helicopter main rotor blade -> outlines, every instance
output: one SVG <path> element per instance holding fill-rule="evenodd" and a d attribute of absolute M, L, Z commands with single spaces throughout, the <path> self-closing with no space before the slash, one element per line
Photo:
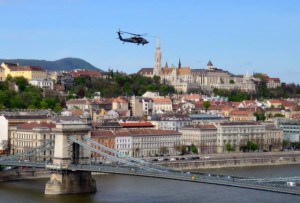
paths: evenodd
<path fill-rule="evenodd" d="M 120 32 L 125 33 L 136 36 L 142 36 L 147 34 L 148 33 L 141 34 L 137 34 L 123 31 Z"/>

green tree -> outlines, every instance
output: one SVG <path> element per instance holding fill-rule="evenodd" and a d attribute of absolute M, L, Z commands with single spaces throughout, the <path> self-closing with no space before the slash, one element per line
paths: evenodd
<path fill-rule="evenodd" d="M 191 152 L 195 154 L 198 154 L 198 149 L 193 143 L 191 146 Z"/>
<path fill-rule="evenodd" d="M 56 103 L 54 108 L 53 111 L 57 113 L 61 111 L 62 109 L 62 108 L 59 103 Z"/>
<path fill-rule="evenodd" d="M 27 79 L 22 76 L 17 76 L 19 77 L 15 77 L 14 80 L 16 84 L 19 88 L 20 91 L 24 91 L 27 85 L 29 84 Z"/>
<path fill-rule="evenodd" d="M 5 108 L 4 104 L 0 103 L 0 110 L 6 109 Z"/>
<path fill-rule="evenodd" d="M 234 151 L 234 150 L 233 146 L 229 143 L 228 142 L 225 146 L 226 151 L 229 152 Z"/>
<path fill-rule="evenodd" d="M 276 117 L 286 117 L 284 115 L 280 113 L 277 113 L 273 116 Z"/>
<path fill-rule="evenodd" d="M 259 112 L 254 112 L 253 114 L 256 118 L 257 121 L 265 121 L 266 118 L 265 113 L 264 111 L 257 111 Z"/>
<path fill-rule="evenodd" d="M 211 106 L 210 101 L 205 101 L 204 100 L 203 105 L 204 106 L 206 113 L 207 111 L 210 107 Z"/>
<path fill-rule="evenodd" d="M 169 151 L 167 147 L 166 146 L 162 146 L 162 148 L 161 146 L 159 150 L 160 154 L 161 154 L 165 155 L 169 153 Z"/>
<path fill-rule="evenodd" d="M 44 100 L 40 102 L 42 103 L 40 105 L 42 109 L 48 109 L 49 108 L 48 103 Z"/>
<path fill-rule="evenodd" d="M 282 146 L 283 148 L 287 148 L 290 144 L 290 142 L 286 140 L 283 140 Z"/>
<path fill-rule="evenodd" d="M 9 108 L 10 106 L 10 99 L 9 94 L 8 92 L 10 91 L 6 90 L 4 91 L 0 91 L 0 105 L 1 103 L 4 107 Z"/>
<path fill-rule="evenodd" d="M 76 92 L 77 97 L 79 98 L 83 98 L 85 96 L 86 92 L 86 90 L 84 86 L 79 86 Z"/>
<path fill-rule="evenodd" d="M 161 78 L 160 77 L 155 75 L 154 77 L 153 75 L 153 80 L 156 85 L 159 85 L 160 84 L 160 80 Z"/>
<path fill-rule="evenodd" d="M 255 151 L 258 150 L 259 147 L 258 146 L 256 143 L 249 141 L 247 143 L 247 149 L 251 151 Z"/>
<path fill-rule="evenodd" d="M 14 95 L 16 96 L 10 100 L 10 107 L 13 108 L 18 109 L 22 109 L 27 108 L 25 105 L 23 100 L 19 94 L 18 95 Z"/>
<path fill-rule="evenodd" d="M 78 77 L 74 78 L 74 81 L 75 85 L 84 85 L 86 81 L 86 78 L 84 77 Z"/>

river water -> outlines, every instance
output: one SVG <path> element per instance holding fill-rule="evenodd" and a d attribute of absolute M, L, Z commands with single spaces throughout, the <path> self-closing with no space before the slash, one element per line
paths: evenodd
<path fill-rule="evenodd" d="M 38 202 L 47 203 L 105 203 L 126 202 L 130 203 L 141 202 L 152 202 L 165 203 L 182 202 L 186 203 L 193 202 L 228 202 L 232 203 L 237 202 L 265 203 L 270 202 L 274 203 L 279 202 L 286 202 L 291 203 L 296 202 L 300 202 L 300 196 L 261 191 L 205 184 L 179 181 L 130 176 L 114 175 L 98 175 L 93 177 L 97 183 L 97 192 L 93 194 L 80 194 L 52 196 L 44 195 L 45 184 L 49 179 L 26 180 L 7 182 L 0 182 L 0 202 L 19 203 L 34 203 Z M 265 166 L 255 167 L 233 168 L 206 170 L 200 170 L 200 172 L 205 172 L 240 176 L 267 177 L 300 176 L 300 165 L 285 165 L 281 166 Z"/>

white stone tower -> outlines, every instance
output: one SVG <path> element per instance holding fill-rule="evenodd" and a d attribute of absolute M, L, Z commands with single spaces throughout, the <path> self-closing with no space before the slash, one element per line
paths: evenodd
<path fill-rule="evenodd" d="M 153 75 L 160 76 L 161 78 L 161 57 L 162 57 L 160 45 L 160 39 L 158 35 L 157 39 L 157 43 L 155 53 L 155 66 L 153 71 Z"/>

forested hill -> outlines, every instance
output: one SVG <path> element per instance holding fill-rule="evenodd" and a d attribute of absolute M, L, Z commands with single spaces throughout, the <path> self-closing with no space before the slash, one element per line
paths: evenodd
<path fill-rule="evenodd" d="M 28 59 L 0 59 L 0 64 L 3 62 L 13 63 L 17 63 L 22 66 L 27 66 L 25 65 L 34 66 L 38 66 L 50 71 L 60 71 L 65 70 L 67 71 L 77 69 L 82 69 L 97 70 L 104 71 L 102 70 L 97 68 L 91 64 L 84 60 L 77 58 L 73 58 L 69 57 L 71 58 L 64 58 L 59 60 L 53 61 L 40 60 Z"/>

